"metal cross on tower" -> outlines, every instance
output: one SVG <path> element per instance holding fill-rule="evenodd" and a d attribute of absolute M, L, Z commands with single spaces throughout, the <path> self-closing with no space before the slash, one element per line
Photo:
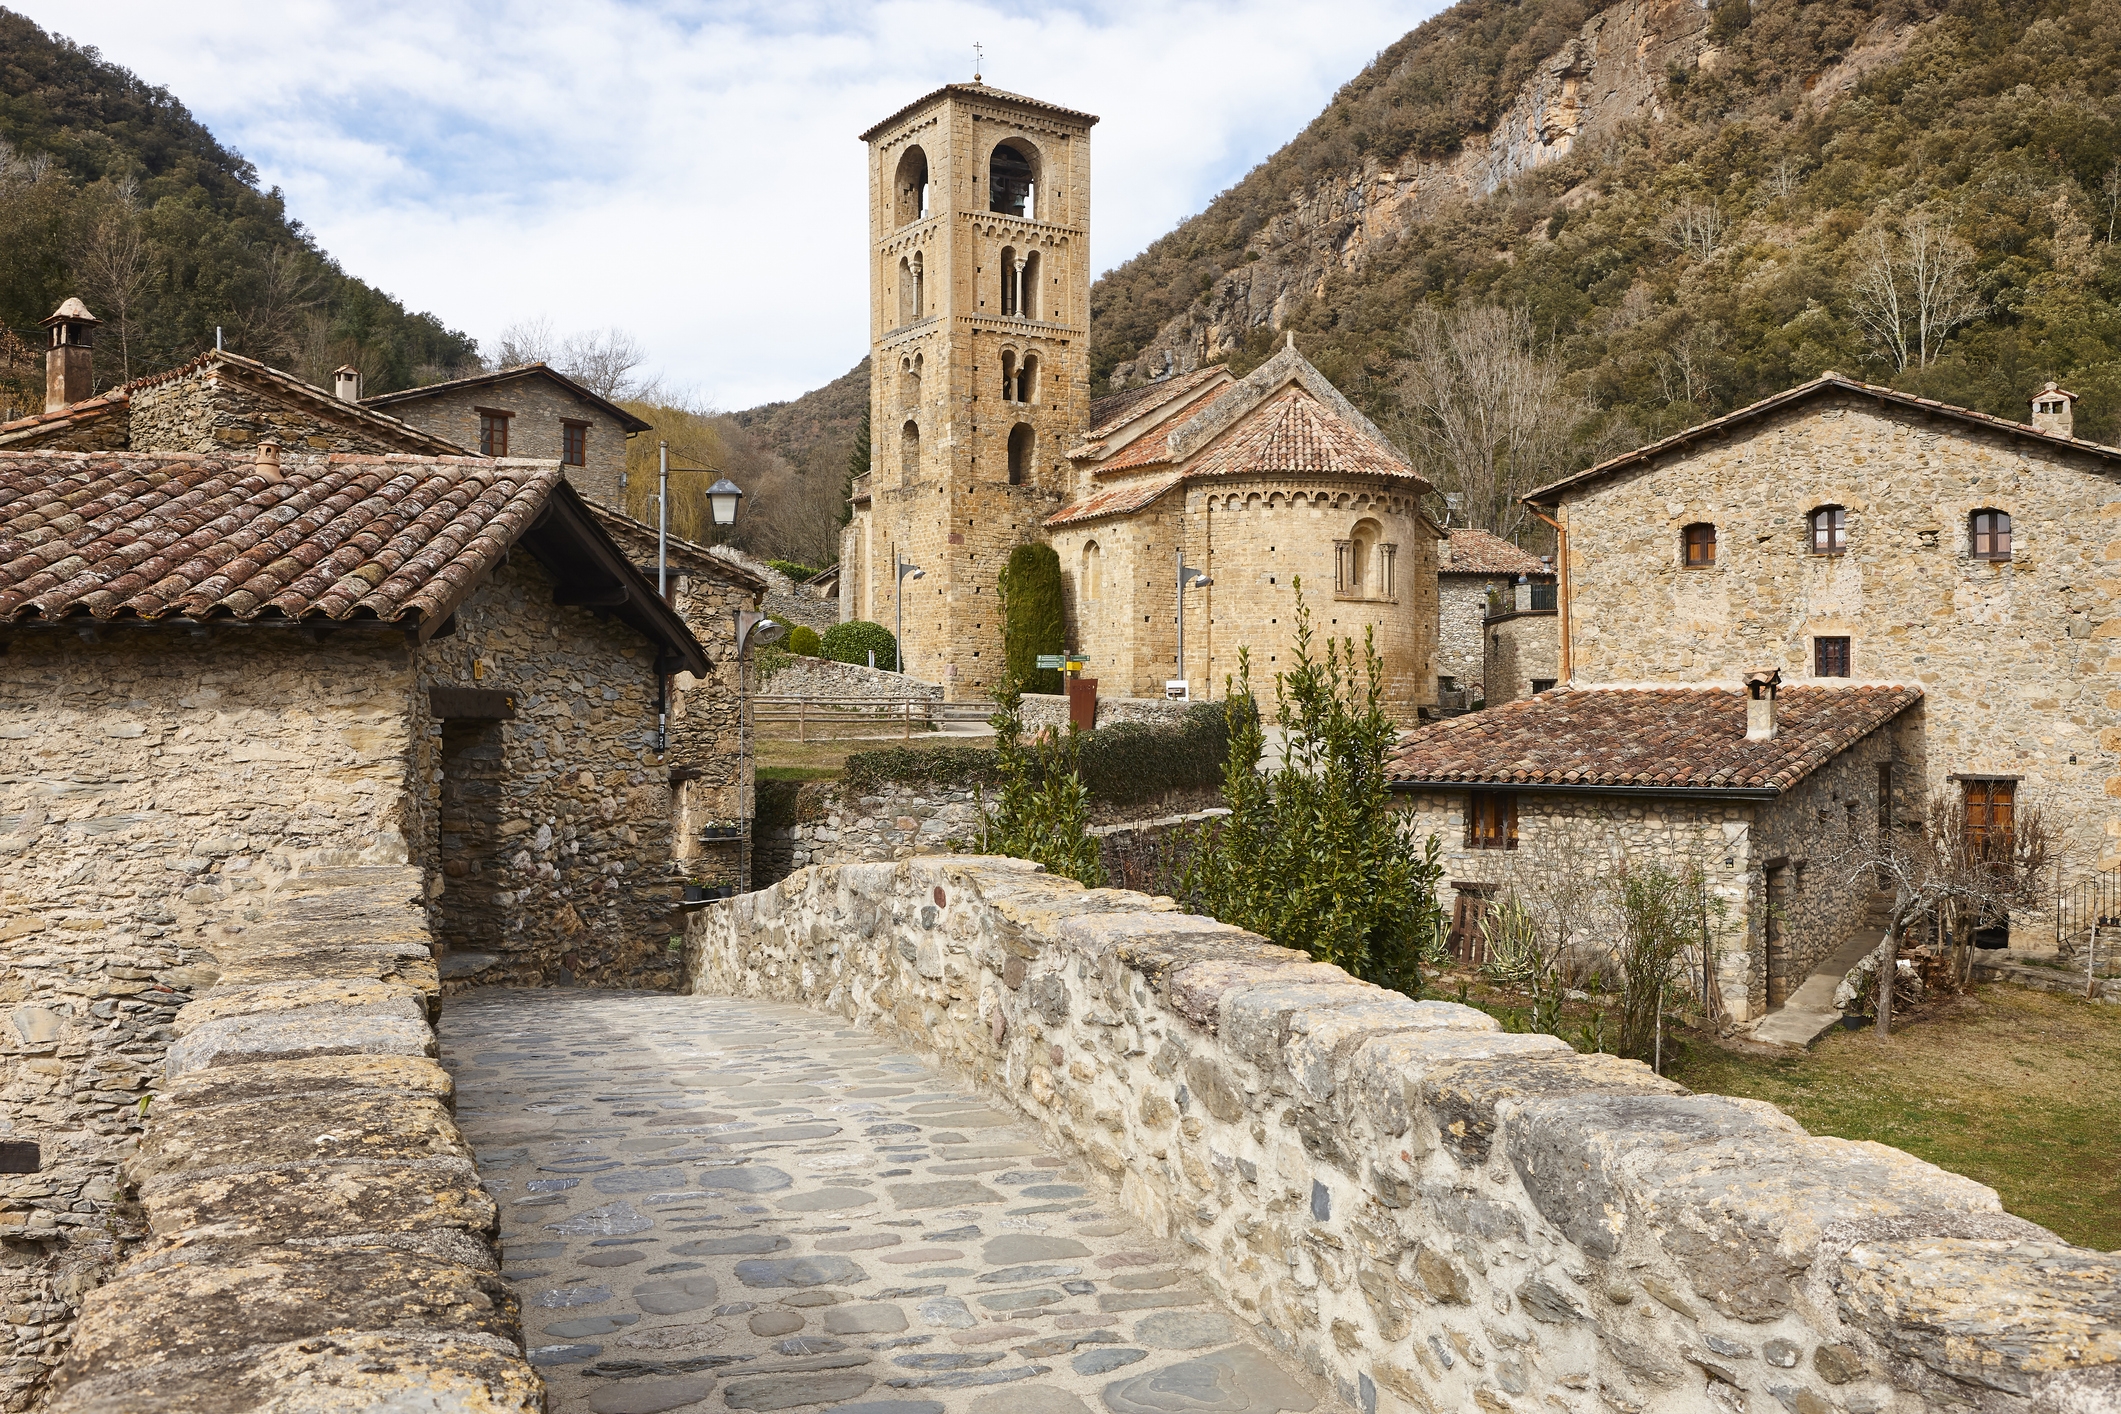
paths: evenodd
<path fill-rule="evenodd" d="M 974 83 L 982 83 L 983 53 L 983 46 L 975 41 L 975 68 Z"/>

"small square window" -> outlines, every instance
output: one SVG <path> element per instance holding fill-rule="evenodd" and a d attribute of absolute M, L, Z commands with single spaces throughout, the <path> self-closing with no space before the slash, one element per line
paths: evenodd
<path fill-rule="evenodd" d="M 1700 568 L 1713 567 L 1716 561 L 1717 535 L 1715 526 L 1706 522 L 1686 526 L 1683 533 L 1683 564 L 1689 568 Z"/>
<path fill-rule="evenodd" d="M 2012 554 L 2012 524 L 2010 515 L 1999 510 L 1982 510 L 1974 513 L 1971 519 L 1971 548 L 1973 556 L 1977 558 L 2008 561 Z"/>
<path fill-rule="evenodd" d="M 1814 677 L 1840 677 L 1845 678 L 1850 676 L 1850 638 L 1845 636 L 1833 637 L 1814 637 L 1815 656 Z"/>
<path fill-rule="evenodd" d="M 510 412 L 479 409 L 479 452 L 481 456 L 498 458 L 509 456 L 509 424 L 512 416 Z"/>
<path fill-rule="evenodd" d="M 588 424 L 580 422 L 565 422 L 563 426 L 562 462 L 566 465 L 580 467 L 586 466 L 586 445 Z"/>
<path fill-rule="evenodd" d="M 1557 685 L 1557 679 L 1547 678 L 1535 678 L 1530 680 L 1531 691 L 1535 694 L 1551 690 Z"/>
<path fill-rule="evenodd" d="M 1466 819 L 1466 847 L 1472 849 L 1515 849 L 1517 845 L 1517 818 L 1516 797 L 1515 792 L 1475 791 L 1470 793 Z"/>
<path fill-rule="evenodd" d="M 1810 516 L 1812 553 L 1822 555 L 1841 555 L 1846 549 L 1846 533 L 1845 508 L 1838 506 L 1826 506 L 1814 510 Z"/>

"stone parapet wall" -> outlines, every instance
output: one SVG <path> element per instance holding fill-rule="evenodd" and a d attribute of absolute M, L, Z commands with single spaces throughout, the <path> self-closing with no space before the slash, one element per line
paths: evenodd
<path fill-rule="evenodd" d="M 438 985 L 415 867 L 375 865 L 319 870 L 290 880 L 256 907 L 254 925 L 221 953 L 216 982 L 176 1013 L 166 1069 L 124 1178 L 136 1188 L 145 1237 L 115 1274 L 87 1294 L 48 1407 L 56 1414 L 180 1414 L 236 1409 L 543 1411 L 544 1385 L 523 1355 L 518 1299 L 498 1274 L 497 1213 L 452 1116 L 453 1080 L 434 1058 Z"/>
<path fill-rule="evenodd" d="M 943 697 L 943 688 L 902 673 L 870 668 L 865 664 L 849 664 L 818 657 L 796 656 L 785 666 L 760 682 L 757 690 L 764 695 L 834 699 L 865 698 L 940 702 Z"/>
<path fill-rule="evenodd" d="M 1085 1160 L 1135 1214 L 1199 1256 L 1197 1279 L 1368 1413 L 1529 1409 L 1878 1411 L 2111 1409 L 2121 1396 L 2121 1258 L 2074 1247 L 2002 1211 L 1993 1191 L 1884 1146 L 1811 1136 L 1767 1103 L 1688 1093 L 1637 1063 L 1578 1054 L 1554 1037 L 1505 1034 L 1482 1012 L 1382 991 L 1242 931 L 1132 893 L 1085 890 L 1016 861 L 959 857 L 814 870 L 703 911 L 689 922 L 687 969 L 695 990 L 801 1001 L 885 1030 L 932 1053 Z"/>
<path fill-rule="evenodd" d="M 1096 724 L 1100 728 L 1126 723 L 1178 729 L 1191 702 L 1161 698 L 1142 698 L 1102 695 L 1098 698 Z M 1062 727 L 1069 721 L 1067 697 L 1057 694 L 1026 694 L 1022 700 L 1022 718 L 1027 728 L 1034 731 L 1048 727 Z"/>

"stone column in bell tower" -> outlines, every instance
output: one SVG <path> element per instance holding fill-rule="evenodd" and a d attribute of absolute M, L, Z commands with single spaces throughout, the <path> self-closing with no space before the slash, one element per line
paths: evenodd
<path fill-rule="evenodd" d="M 996 579 L 1014 546 L 1040 537 L 1040 522 L 1060 504 L 1069 475 L 1064 453 L 1085 428 L 1088 406 L 1090 131 L 1096 117 L 974 83 L 946 85 L 862 134 L 869 149 L 872 453 L 866 516 L 866 591 L 855 595 L 886 628 L 903 621 L 902 670 L 944 686 L 950 701 L 980 700 L 997 687 L 1004 663 Z M 920 578 L 897 573 L 901 562 L 921 569 Z"/>

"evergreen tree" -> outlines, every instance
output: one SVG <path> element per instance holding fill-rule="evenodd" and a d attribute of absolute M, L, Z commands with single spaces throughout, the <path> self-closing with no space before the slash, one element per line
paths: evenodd
<path fill-rule="evenodd" d="M 1066 627 L 1061 571 L 1057 553 L 1049 544 L 1021 545 L 1013 550 L 997 585 L 1004 609 L 1004 644 L 1008 676 L 1024 690 L 1055 695 L 1063 690 L 1060 672 L 1036 667 L 1037 657 L 1065 653 Z"/>

